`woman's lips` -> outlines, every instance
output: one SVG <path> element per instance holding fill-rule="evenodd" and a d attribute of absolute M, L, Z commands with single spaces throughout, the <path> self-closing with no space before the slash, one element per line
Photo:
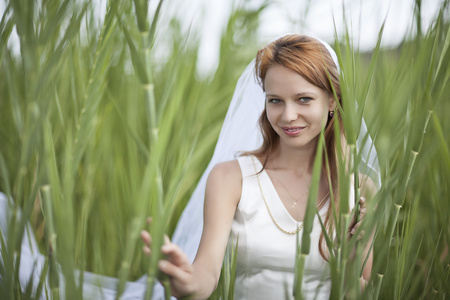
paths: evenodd
<path fill-rule="evenodd" d="M 282 127 L 283 132 L 287 135 L 290 136 L 297 136 L 305 127 Z"/>

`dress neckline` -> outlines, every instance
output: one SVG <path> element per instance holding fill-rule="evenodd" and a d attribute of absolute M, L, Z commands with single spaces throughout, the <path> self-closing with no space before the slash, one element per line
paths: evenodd
<path fill-rule="evenodd" d="M 304 219 L 300 221 L 297 220 L 291 215 L 281 199 L 274 185 L 272 180 L 266 171 L 260 161 L 256 156 L 252 156 L 252 160 L 254 165 L 256 165 L 256 172 L 262 171 L 255 176 L 260 176 L 261 181 L 262 185 L 261 187 L 261 191 L 266 197 L 270 209 L 280 223 L 287 227 L 292 225 L 292 223 L 297 224 L 302 224 Z M 319 211 L 319 215 L 323 215 L 322 211 L 328 207 L 330 197 L 328 196 L 325 203 Z"/>

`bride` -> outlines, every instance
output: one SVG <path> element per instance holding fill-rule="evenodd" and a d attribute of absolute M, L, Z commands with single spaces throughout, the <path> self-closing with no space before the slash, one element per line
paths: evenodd
<path fill-rule="evenodd" d="M 322 170 L 319 181 L 317 196 L 315 200 L 318 212 L 314 219 L 311 234 L 311 250 L 306 259 L 302 287 L 303 298 L 329 299 L 331 287 L 330 271 L 327 261 L 328 257 L 319 217 L 323 220 L 329 233 L 333 232 L 334 224 L 331 201 L 338 207 L 339 200 L 348 201 L 352 209 L 355 199 L 339 199 L 338 161 L 336 147 L 334 123 L 338 122 L 341 129 L 343 125 L 340 113 L 336 113 L 337 108 L 342 106 L 337 61 L 333 60 L 331 48 L 319 40 L 301 35 L 285 35 L 258 51 L 254 64 L 257 77 L 264 93 L 260 100 L 264 106 L 259 119 L 263 140 L 259 149 L 244 152 L 236 159 L 218 163 L 212 169 L 207 178 L 204 205 L 204 222 L 200 243 L 193 263 L 177 242 L 167 242 L 160 248 L 166 259 L 159 261 L 159 269 L 170 277 L 172 296 L 193 299 L 206 299 L 214 290 L 218 282 L 226 247 L 230 233 L 237 248 L 237 258 L 235 292 L 235 299 L 290 299 L 294 297 L 294 279 L 297 243 L 296 234 L 301 232 L 306 214 L 314 163 L 322 130 L 325 137 Z M 349 237 L 355 232 L 364 216 L 366 210 L 364 196 L 371 196 L 376 190 L 374 182 L 361 174 L 360 222 L 353 221 L 349 229 Z M 368 243 L 364 255 L 369 257 L 363 271 L 363 283 L 370 279 L 372 256 Z M 140 235 L 145 243 L 144 252 L 151 256 L 151 236 L 144 230 Z M 340 138 L 345 141 L 343 129 Z"/>

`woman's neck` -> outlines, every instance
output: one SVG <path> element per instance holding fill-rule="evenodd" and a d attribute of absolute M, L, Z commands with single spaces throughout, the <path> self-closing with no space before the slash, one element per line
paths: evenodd
<path fill-rule="evenodd" d="M 312 174 L 312 173 L 316 151 L 316 147 L 312 148 L 302 149 L 297 149 L 288 147 L 284 147 L 280 144 L 269 156 L 267 163 L 266 168 L 273 169 L 281 169 L 290 170 L 296 173 L 308 174 Z"/>

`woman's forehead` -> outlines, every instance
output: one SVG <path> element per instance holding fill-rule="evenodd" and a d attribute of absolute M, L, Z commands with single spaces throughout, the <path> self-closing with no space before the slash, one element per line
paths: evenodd
<path fill-rule="evenodd" d="M 264 81 L 266 95 L 296 94 L 300 95 L 305 94 L 320 94 L 323 90 L 315 85 L 311 83 L 302 76 L 296 72 L 290 69 L 280 65 L 276 65 L 268 69 Z"/>

